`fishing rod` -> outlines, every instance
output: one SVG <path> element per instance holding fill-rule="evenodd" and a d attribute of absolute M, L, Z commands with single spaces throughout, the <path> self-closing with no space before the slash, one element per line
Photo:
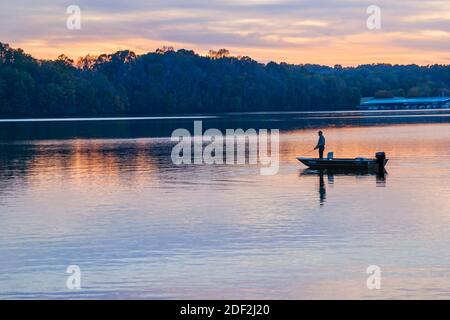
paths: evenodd
<path fill-rule="evenodd" d="M 317 149 L 313 149 L 309 151 L 305 153 L 304 153 L 301 155 L 299 156 L 301 157 L 311 153 L 315 151 Z"/>

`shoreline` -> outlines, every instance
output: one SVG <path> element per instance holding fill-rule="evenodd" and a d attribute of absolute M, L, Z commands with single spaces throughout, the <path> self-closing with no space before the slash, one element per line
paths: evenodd
<path fill-rule="evenodd" d="M 114 116 L 84 117 L 80 116 L 74 117 L 48 117 L 42 118 L 38 117 L 24 118 L 0 118 L 0 123 L 29 122 L 66 122 L 89 121 L 119 121 L 142 120 L 172 120 L 195 119 L 216 119 L 239 116 L 266 115 L 288 115 L 303 114 L 308 115 L 321 114 L 353 114 L 351 115 L 377 114 L 381 116 L 388 114 L 409 115 L 412 113 L 424 114 L 433 115 L 431 114 L 440 115 L 446 112 L 450 112 L 449 108 L 438 108 L 434 109 L 402 109 L 380 110 L 360 110 L 316 111 L 269 111 L 247 112 L 235 112 L 208 114 L 190 114 L 168 115 L 144 116 Z"/>

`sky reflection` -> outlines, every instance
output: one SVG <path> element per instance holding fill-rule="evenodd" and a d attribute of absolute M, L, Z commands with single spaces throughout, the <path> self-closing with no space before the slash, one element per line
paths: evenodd
<path fill-rule="evenodd" d="M 305 169 L 294 157 L 308 148 L 316 141 L 316 129 L 291 130 L 282 134 L 280 174 L 270 177 L 260 176 L 258 168 L 250 166 L 211 166 L 207 165 L 174 167 L 170 160 L 171 144 L 168 139 L 96 139 L 54 140 L 1 143 L 0 216 L 2 220 L 0 239 L 0 297 L 85 298 L 352 298 L 449 298 L 450 258 L 448 254 L 450 218 L 449 188 L 450 162 L 441 160 L 450 158 L 450 127 L 446 124 L 419 124 L 376 127 L 325 128 L 329 147 L 339 156 L 371 155 L 382 148 L 391 160 L 384 180 L 365 174 L 337 174 L 331 175 L 305 174 Z M 75 293 L 65 289 L 65 268 L 70 264 L 79 264 L 83 271 L 83 290 Z M 383 290 L 374 293 L 365 289 L 366 269 L 369 264 L 379 264 L 383 271 Z"/>

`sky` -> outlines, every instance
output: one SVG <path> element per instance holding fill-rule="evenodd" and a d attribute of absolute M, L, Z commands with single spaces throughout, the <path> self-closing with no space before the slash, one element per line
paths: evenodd
<path fill-rule="evenodd" d="M 0 42 L 8 43 L 15 48 L 21 48 L 38 58 L 53 59 L 63 53 L 74 59 L 87 54 L 94 55 L 128 49 L 140 54 L 153 51 L 162 46 L 191 49 L 203 55 L 211 49 L 227 48 L 235 56 L 249 56 L 261 62 L 275 61 L 299 64 L 312 63 L 328 65 L 340 64 L 345 66 L 370 63 L 417 64 L 450 64 L 450 0 L 444 0 L 130 0 L 64 0 L 60 1 L 0 0 Z M 65 23 L 70 16 L 66 11 L 71 4 L 81 8 L 81 30 L 69 30 Z M 371 4 L 380 7 L 381 29 L 368 29 L 367 22 L 371 15 L 366 12 Z"/>

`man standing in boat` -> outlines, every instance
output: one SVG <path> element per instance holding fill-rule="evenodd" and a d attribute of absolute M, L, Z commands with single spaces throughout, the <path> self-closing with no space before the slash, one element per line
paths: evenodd
<path fill-rule="evenodd" d="M 323 159 L 323 156 L 325 148 L 325 138 L 322 131 L 320 131 L 318 132 L 319 138 L 317 145 L 314 150 L 319 150 L 319 158 L 322 159 Z"/>

